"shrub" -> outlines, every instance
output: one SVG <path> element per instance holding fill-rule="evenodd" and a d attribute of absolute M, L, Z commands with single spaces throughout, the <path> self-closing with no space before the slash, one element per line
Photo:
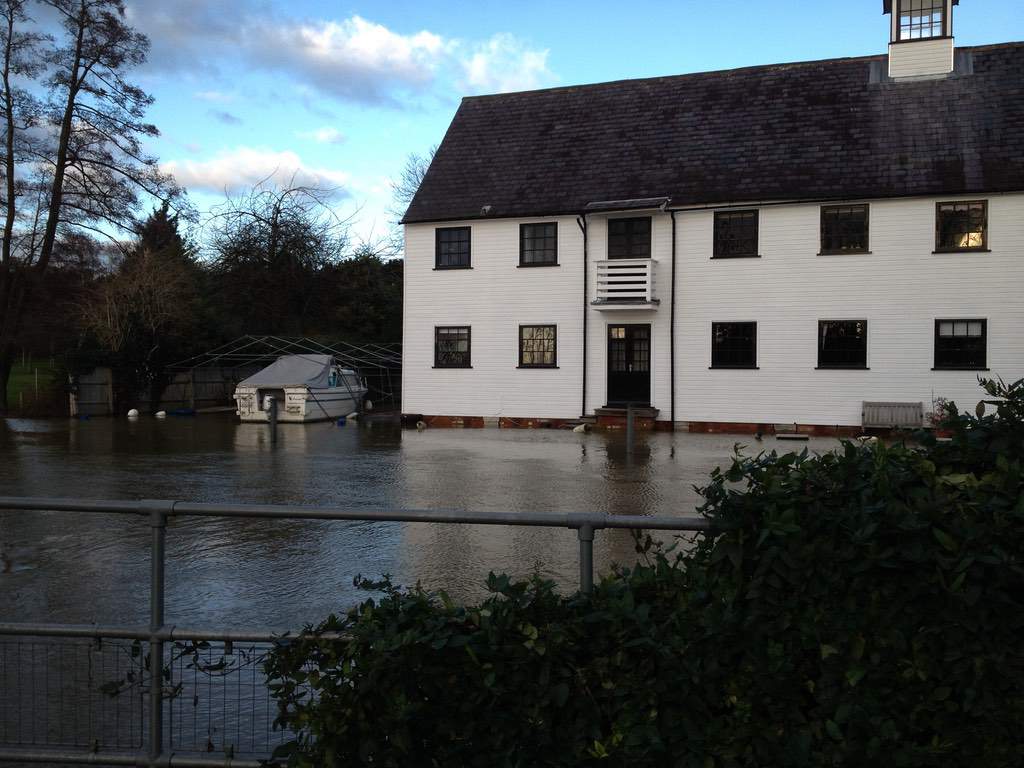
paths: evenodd
<path fill-rule="evenodd" d="M 266 666 L 280 707 L 278 722 L 298 735 L 279 752 L 294 766 L 693 766 L 1017 766 L 1024 763 L 1020 726 L 1024 713 L 1024 603 L 1022 459 L 1024 452 L 1024 387 L 983 382 L 997 406 L 963 417 L 950 405 L 944 425 L 954 436 L 944 443 L 923 432 L 915 446 L 845 443 L 833 454 L 737 455 L 729 468 L 712 473 L 701 510 L 722 532 L 701 538 L 691 551 L 664 549 L 638 536 L 639 563 L 602 578 L 591 597 L 559 594 L 549 581 L 490 575 L 491 596 L 476 606 L 456 606 L 444 594 L 377 583 L 383 594 L 276 647 Z M 324 638 L 325 631 L 343 633 L 343 640 Z"/>

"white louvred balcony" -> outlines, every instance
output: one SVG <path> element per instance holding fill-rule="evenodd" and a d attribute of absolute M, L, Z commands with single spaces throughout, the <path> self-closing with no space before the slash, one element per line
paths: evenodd
<path fill-rule="evenodd" d="M 658 303 L 654 293 L 654 280 L 655 262 L 651 259 L 610 259 L 596 262 L 596 283 L 595 300 L 591 303 L 599 309 L 655 309 Z"/>

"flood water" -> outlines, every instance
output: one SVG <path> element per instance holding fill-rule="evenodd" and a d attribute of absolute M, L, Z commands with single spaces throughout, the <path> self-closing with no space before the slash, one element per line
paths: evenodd
<path fill-rule="evenodd" d="M 676 515 L 692 513 L 700 498 L 691 486 L 704 483 L 713 467 L 727 463 L 737 440 L 757 449 L 790 450 L 794 445 L 747 437 L 656 433 L 642 436 L 634 457 L 626 457 L 622 434 L 579 434 L 556 430 L 402 430 L 392 423 L 281 425 L 279 443 L 271 447 L 266 426 L 238 424 L 224 416 L 174 419 L 12 420 L 0 423 L 0 495 L 119 499 L 168 498 L 192 501 L 316 504 L 375 509 L 404 507 L 491 511 L 601 512 L 613 514 Z M 391 575 L 397 582 L 445 589 L 460 601 L 480 597 L 488 570 L 523 576 L 536 571 L 574 589 L 577 576 L 576 533 L 554 529 L 384 523 L 181 518 L 170 521 L 167 542 L 167 622 L 195 626 L 294 628 L 346 609 L 367 595 L 353 587 L 353 577 Z M 144 622 L 148 615 L 149 530 L 145 519 L 122 515 L 0 512 L 0 621 Z M 594 542 L 598 569 L 633 561 L 632 539 L 626 531 L 601 531 Z M 834 441 L 811 440 L 811 450 L 828 450 Z"/>

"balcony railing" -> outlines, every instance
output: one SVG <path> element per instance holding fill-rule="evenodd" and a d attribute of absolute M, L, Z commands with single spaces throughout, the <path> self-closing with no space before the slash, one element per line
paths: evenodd
<path fill-rule="evenodd" d="M 654 309 L 658 302 L 654 294 L 654 278 L 655 262 L 650 259 L 615 259 L 596 262 L 596 286 L 594 306 L 603 309 Z"/>

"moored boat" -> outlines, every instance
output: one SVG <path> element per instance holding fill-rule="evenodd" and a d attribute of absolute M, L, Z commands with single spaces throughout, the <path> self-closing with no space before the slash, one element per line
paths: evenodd
<path fill-rule="evenodd" d="M 276 400 L 278 421 L 303 423 L 336 419 L 359 410 L 367 392 L 365 382 L 355 370 L 343 367 L 330 355 L 318 354 L 284 355 L 267 367 L 239 383 L 234 392 L 238 415 L 243 422 L 267 422 L 269 417 L 269 398 Z"/>

